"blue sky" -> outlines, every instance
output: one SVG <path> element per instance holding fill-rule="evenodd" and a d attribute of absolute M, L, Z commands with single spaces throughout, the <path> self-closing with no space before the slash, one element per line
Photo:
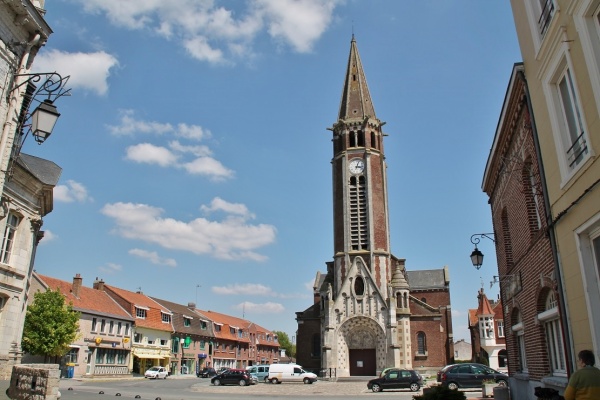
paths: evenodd
<path fill-rule="evenodd" d="M 178 0 L 137 2 L 121 0 L 47 0 L 47 20 L 55 32 L 35 59 L 35 70 L 70 75 L 71 95 L 55 102 L 62 115 L 50 139 L 40 146 L 29 140 L 22 151 L 54 161 L 64 169 L 55 194 L 54 211 L 44 219 L 45 237 L 38 248 L 35 270 L 67 281 L 80 272 L 89 287 L 96 276 L 115 286 L 182 303 L 197 302 L 198 307 L 249 319 L 267 328 L 295 335 L 295 313 L 311 306 L 313 277 L 333 258 L 332 228 L 331 135 L 326 129 L 336 122 L 351 37 L 354 32 L 378 118 L 386 122 L 385 152 L 387 158 L 392 252 L 404 259 L 409 270 L 449 267 L 455 339 L 467 338 L 467 309 L 477 307 L 477 292 L 482 285 L 490 297 L 498 296 L 498 284 L 490 289 L 490 282 L 497 273 L 493 243 L 484 238 L 479 247 L 487 257 L 479 272 L 470 265 L 471 234 L 492 231 L 490 209 L 480 185 L 512 67 L 521 59 L 509 3 L 504 1 L 277 0 L 229 1 Z"/>

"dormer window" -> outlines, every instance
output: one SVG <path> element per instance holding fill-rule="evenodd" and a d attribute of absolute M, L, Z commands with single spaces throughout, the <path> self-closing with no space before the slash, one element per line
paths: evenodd
<path fill-rule="evenodd" d="M 171 321 L 171 314 L 167 313 L 163 311 L 161 311 L 161 319 L 163 323 L 170 323 Z"/>
<path fill-rule="evenodd" d="M 145 319 L 147 315 L 147 311 L 148 309 L 144 307 L 135 306 L 135 310 L 136 318 Z"/>

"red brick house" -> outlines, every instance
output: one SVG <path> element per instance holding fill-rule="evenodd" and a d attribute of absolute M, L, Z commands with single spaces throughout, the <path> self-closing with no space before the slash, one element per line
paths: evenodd
<path fill-rule="evenodd" d="M 507 372 L 507 357 L 503 308 L 500 300 L 497 301 L 489 300 L 485 294 L 483 288 L 478 293 L 478 309 L 469 309 L 468 329 L 469 328 L 471 340 L 473 361 L 487 365 L 496 370 Z"/>
<path fill-rule="evenodd" d="M 489 197 L 494 231 L 501 299 L 504 310 L 504 324 L 511 392 L 513 398 L 533 398 L 533 388 L 537 386 L 552 387 L 562 392 L 567 381 L 567 366 L 565 354 L 565 344 L 559 304 L 560 300 L 559 278 L 552 246 L 551 217 L 535 122 L 531 109 L 525 69 L 521 62 L 514 65 L 483 179 L 482 189 Z"/>

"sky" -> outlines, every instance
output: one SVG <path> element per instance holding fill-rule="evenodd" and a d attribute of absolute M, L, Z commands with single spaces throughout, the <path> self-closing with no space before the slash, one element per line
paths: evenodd
<path fill-rule="evenodd" d="M 351 40 L 354 33 L 378 119 L 386 122 L 384 142 L 388 173 L 391 250 L 396 257 L 406 259 L 407 270 L 449 269 L 454 338 L 468 340 L 467 309 L 477 308 L 477 292 L 482 286 L 490 298 L 498 297 L 498 284 L 489 285 L 498 271 L 493 241 L 483 238 L 478 248 L 486 255 L 482 269 L 476 270 L 470 262 L 471 234 L 493 232 L 488 198 L 480 188 L 513 64 L 521 60 L 509 2 L 496 0 L 412 1 L 372 0 L 152 0 L 143 2 L 124 0 L 46 0 L 46 19 L 54 32 L 34 61 L 34 70 L 69 75 L 70 94 L 55 101 L 61 116 L 50 138 L 39 147 L 32 139 L 25 143 L 23 152 L 56 162 L 63 170 L 54 194 L 54 210 L 44 218 L 44 234 L 34 264 L 37 272 L 69 281 L 79 272 L 88 287 L 96 277 L 111 285 L 180 303 L 196 302 L 198 308 L 246 318 L 270 330 L 285 331 L 293 341 L 297 327 L 294 314 L 311 306 L 314 277 L 333 259 L 333 234 L 331 160 L 333 152 L 329 127 L 336 123 Z"/>

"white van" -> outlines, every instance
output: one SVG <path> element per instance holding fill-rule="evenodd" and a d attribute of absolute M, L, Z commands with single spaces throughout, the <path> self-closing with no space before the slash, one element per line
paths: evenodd
<path fill-rule="evenodd" d="M 246 367 L 246 370 L 250 373 L 256 375 L 259 381 L 263 381 L 266 382 L 268 381 L 268 377 L 270 365 L 266 364 L 262 364 L 264 365 L 258 365 L 250 366 Z"/>
<path fill-rule="evenodd" d="M 303 382 L 306 384 L 311 384 L 317 380 L 317 376 L 313 373 L 304 371 L 300 365 L 294 364 L 271 364 L 269 369 L 268 380 L 273 384 L 279 384 L 283 382 Z"/>

